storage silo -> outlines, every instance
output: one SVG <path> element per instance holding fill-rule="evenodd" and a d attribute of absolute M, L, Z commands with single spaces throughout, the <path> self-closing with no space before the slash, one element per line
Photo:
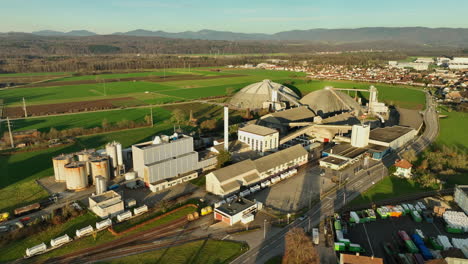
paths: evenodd
<path fill-rule="evenodd" d="M 110 176 L 109 161 L 108 157 L 104 156 L 98 156 L 96 157 L 95 157 L 90 160 L 91 168 L 91 174 L 93 179 L 93 183 L 95 183 L 95 177 L 99 175 L 103 177 L 107 180 L 110 180 Z"/>
<path fill-rule="evenodd" d="M 88 178 L 86 172 L 86 163 L 84 162 L 73 162 L 66 165 L 65 164 L 66 186 L 68 190 L 81 190 L 87 187 L 88 185 Z"/>
<path fill-rule="evenodd" d="M 54 171 L 55 181 L 58 182 L 65 182 L 66 180 L 65 168 L 64 168 L 66 164 L 67 164 L 73 161 L 72 160 L 73 156 L 69 155 L 62 155 L 52 158 Z"/>
<path fill-rule="evenodd" d="M 125 174 L 125 181 L 127 181 L 126 186 L 128 188 L 134 188 L 136 185 L 136 172 L 128 172 L 126 173 Z"/>
<path fill-rule="evenodd" d="M 106 145 L 106 152 L 109 157 L 109 166 L 111 169 L 111 173 L 113 176 L 118 165 L 117 149 L 115 145 L 113 143 L 109 143 L 107 144 Z"/>
<path fill-rule="evenodd" d="M 123 166 L 123 160 L 122 145 L 120 143 L 116 142 L 114 142 L 115 148 L 116 146 L 117 158 L 117 165 L 121 167 Z"/>
<path fill-rule="evenodd" d="M 98 175 L 95 177 L 96 195 L 99 195 L 107 191 L 107 179 L 100 175 Z"/>
<path fill-rule="evenodd" d="M 91 165 L 89 162 L 95 154 L 95 150 L 94 149 L 86 150 L 86 149 L 82 151 L 77 153 L 76 154 L 78 158 L 78 161 L 86 162 L 86 165 L 87 175 L 91 175 L 92 170 L 91 169 Z"/>

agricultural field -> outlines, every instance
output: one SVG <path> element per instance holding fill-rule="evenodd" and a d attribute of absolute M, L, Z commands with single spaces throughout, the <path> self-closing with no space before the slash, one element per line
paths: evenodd
<path fill-rule="evenodd" d="M 162 263 L 181 264 L 185 263 L 204 264 L 219 264 L 228 263 L 247 250 L 246 245 L 238 242 L 213 240 L 209 239 L 210 240 L 202 240 L 181 245 L 165 249 L 125 257 L 100 263 L 118 264 L 123 263 L 148 264 L 151 263 Z"/>
<path fill-rule="evenodd" d="M 468 113 L 462 112 L 458 112 L 454 111 L 448 112 L 445 108 L 441 108 L 441 115 L 447 115 L 447 117 L 441 118 L 439 119 L 440 125 L 440 129 L 438 137 L 435 143 L 437 143 L 449 146 L 456 147 L 468 153 L 468 140 L 467 136 L 468 126 Z"/>
<path fill-rule="evenodd" d="M 19 131 L 31 129 L 37 129 L 42 132 L 48 132 L 52 128 L 59 130 L 74 128 L 80 128 L 87 129 L 97 127 L 102 127 L 103 120 L 107 120 L 108 126 L 113 126 L 124 120 L 133 121 L 137 123 L 141 123 L 145 122 L 145 116 L 151 116 L 151 108 L 134 108 L 132 109 L 118 109 L 106 111 L 101 111 L 90 113 L 81 113 L 43 117 L 30 117 L 26 119 L 20 119 L 11 121 L 16 131 Z M 170 117 L 170 113 L 169 111 L 159 107 L 153 107 L 153 122 L 156 123 L 164 121 Z M 0 135 L 1 135 L 8 130 L 4 124 L 0 129 Z"/>

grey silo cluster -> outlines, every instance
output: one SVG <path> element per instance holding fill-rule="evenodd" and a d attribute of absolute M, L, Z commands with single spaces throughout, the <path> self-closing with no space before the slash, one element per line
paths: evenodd
<path fill-rule="evenodd" d="M 55 180 L 57 182 L 65 182 L 68 190 L 80 190 L 88 187 L 91 183 L 96 185 L 97 192 L 100 193 L 106 191 L 108 182 L 115 171 L 117 176 L 118 173 L 123 166 L 122 157 L 122 149 L 120 143 L 113 142 L 106 145 L 106 153 L 99 154 L 94 151 L 96 150 L 84 150 L 76 153 L 60 155 L 52 159 L 53 163 Z M 112 167 L 114 163 L 116 167 Z"/>

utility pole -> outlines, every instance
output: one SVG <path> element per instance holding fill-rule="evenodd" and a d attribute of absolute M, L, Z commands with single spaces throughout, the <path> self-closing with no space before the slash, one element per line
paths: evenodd
<path fill-rule="evenodd" d="M 263 233 L 264 240 L 266 237 L 266 224 L 267 220 L 265 218 L 264 220 L 264 235 Z"/>
<path fill-rule="evenodd" d="M 25 99 L 23 96 L 23 107 L 25 118 L 28 116 L 27 111 Z"/>
<path fill-rule="evenodd" d="M 151 120 L 151 127 L 155 126 L 154 125 L 153 116 L 153 109 L 151 105 L 151 116 L 150 114 Z"/>
<path fill-rule="evenodd" d="M 10 121 L 8 116 L 7 118 L 7 122 L 9 133 L 11 145 L 12 148 L 14 148 L 14 144 L 11 128 L 11 126 Z"/>

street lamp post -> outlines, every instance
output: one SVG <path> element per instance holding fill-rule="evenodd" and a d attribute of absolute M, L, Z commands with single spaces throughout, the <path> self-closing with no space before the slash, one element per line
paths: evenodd
<path fill-rule="evenodd" d="M 264 235 L 263 233 L 264 240 L 266 237 L 266 225 L 267 221 L 268 220 L 264 219 Z"/>

